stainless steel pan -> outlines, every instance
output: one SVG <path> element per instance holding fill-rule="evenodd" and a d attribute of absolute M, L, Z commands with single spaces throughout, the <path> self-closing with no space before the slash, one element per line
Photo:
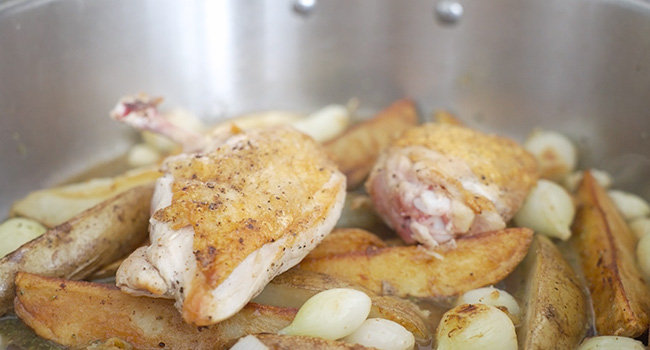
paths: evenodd
<path fill-rule="evenodd" d="M 12 202 L 32 190 L 59 183 L 85 170 L 123 154 L 134 139 L 134 132 L 108 119 L 107 112 L 121 95 L 142 91 L 167 97 L 168 104 L 186 107 L 210 122 L 253 109 L 282 108 L 309 111 L 329 103 L 343 103 L 353 96 L 360 100 L 363 113 L 375 111 L 402 97 L 414 97 L 424 115 L 438 108 L 451 109 L 472 126 L 522 139 L 534 126 L 562 131 L 575 140 L 581 148 L 582 166 L 593 166 L 613 173 L 616 187 L 650 197 L 650 3 L 646 0 L 459 0 L 464 12 L 455 24 L 444 23 L 434 11 L 437 1 L 319 0 L 313 8 L 297 9 L 293 0 L 260 1 L 86 0 L 0 0 L 0 220 L 5 216 Z"/>
<path fill-rule="evenodd" d="M 613 172 L 619 187 L 650 196 L 650 2 L 639 0 L 495 0 L 489 1 L 459 0 L 465 12 L 455 25 L 443 25 L 434 15 L 435 1 L 319 1 L 308 15 L 295 11 L 293 1 L 54 0 L 0 1 L 0 213 L 6 213 L 9 203 L 33 189 L 48 186 L 123 153 L 132 140 L 132 132 L 107 118 L 107 112 L 121 94 L 143 91 L 167 97 L 169 105 L 181 105 L 210 120 L 246 111 L 277 107 L 306 110 L 358 96 L 365 111 L 374 111 L 405 95 L 416 99 L 425 114 L 436 108 L 450 108 L 473 126 L 521 138 L 534 126 L 563 131 L 581 144 L 584 163 Z"/>

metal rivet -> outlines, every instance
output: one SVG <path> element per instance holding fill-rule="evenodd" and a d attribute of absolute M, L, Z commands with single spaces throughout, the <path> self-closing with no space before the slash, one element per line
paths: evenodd
<path fill-rule="evenodd" d="M 462 17 L 463 13 L 463 8 L 461 4 L 454 0 L 441 0 L 436 4 L 435 11 L 436 16 L 439 21 L 444 24 L 454 24 L 458 22 Z"/>
<path fill-rule="evenodd" d="M 316 0 L 296 0 L 293 5 L 293 10 L 298 13 L 302 15 L 307 15 L 311 13 L 314 9 L 316 5 Z"/>

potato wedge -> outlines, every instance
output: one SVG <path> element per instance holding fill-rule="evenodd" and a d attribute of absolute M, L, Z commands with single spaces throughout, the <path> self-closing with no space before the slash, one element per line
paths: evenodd
<path fill-rule="evenodd" d="M 540 235 L 535 235 L 527 256 L 514 273 L 521 276 L 525 281 L 521 300 L 525 301 L 523 305 L 523 320 L 517 330 L 520 348 L 530 350 L 555 349 L 576 349 L 587 332 L 589 322 L 587 314 L 588 308 L 586 296 L 583 287 L 576 274 L 566 261 L 558 249 L 547 237 Z"/>
<path fill-rule="evenodd" d="M 347 253 L 364 251 L 368 249 L 374 249 L 387 247 L 387 244 L 379 237 L 365 230 L 356 228 L 340 228 L 334 230 L 314 249 L 306 257 L 312 259 L 329 257 Z"/>
<path fill-rule="evenodd" d="M 51 229 L 39 237 L 25 244 L 0 260 L 0 315 L 12 309 L 14 294 L 14 278 L 18 270 L 69 279 L 79 279 L 84 278 L 93 272 L 133 251 L 148 237 L 149 204 L 153 191 L 153 185 L 145 185 L 128 190 L 82 213 L 63 224 Z"/>
<path fill-rule="evenodd" d="M 439 252 L 443 259 L 436 258 L 419 246 L 389 247 L 346 253 L 338 255 L 315 258 L 306 257 L 299 266 L 304 269 L 329 274 L 365 287 L 379 294 L 392 294 L 402 297 L 412 296 L 417 297 L 444 297 L 457 295 L 466 291 L 498 282 L 509 274 L 525 256 L 532 237 L 532 230 L 525 228 L 511 228 L 502 230 L 483 233 L 457 240 L 457 248 Z"/>
<path fill-rule="evenodd" d="M 50 228 L 63 223 L 82 212 L 133 187 L 154 183 L 160 175 L 157 166 L 136 169 L 129 171 L 122 175 L 112 178 L 98 178 L 83 182 L 32 192 L 24 198 L 14 203 L 10 212 L 10 216 L 20 216 L 35 220 Z"/>
<path fill-rule="evenodd" d="M 324 144 L 325 148 L 331 155 L 342 172 L 346 175 L 348 189 L 355 188 L 362 183 L 372 168 L 381 150 L 388 145 L 405 130 L 417 124 L 418 118 L 416 108 L 411 100 L 403 99 L 395 102 L 372 118 L 355 125 L 348 129 L 340 135 Z"/>
<path fill-rule="evenodd" d="M 82 348 L 97 340 L 104 341 L 114 337 L 122 339 L 139 349 L 165 348 L 170 349 L 221 349 L 230 345 L 238 338 L 247 334 L 265 332 L 276 332 L 289 324 L 296 314 L 297 309 L 266 306 L 249 303 L 246 307 L 230 319 L 210 327 L 198 327 L 185 323 L 174 305 L 173 300 L 131 296 L 122 292 L 113 285 L 50 278 L 27 273 L 19 273 L 16 277 L 17 295 L 15 301 L 15 309 L 18 316 L 40 336 L 72 348 Z"/>
<path fill-rule="evenodd" d="M 290 125 L 296 129 L 310 136 L 317 142 L 322 143 L 331 140 L 346 130 L 350 122 L 350 112 L 345 106 L 333 104 L 334 105 L 328 105 L 314 112 L 303 118 L 290 122 Z"/>
<path fill-rule="evenodd" d="M 375 348 L 371 348 L 356 344 L 349 344 L 342 341 L 336 341 L 319 338 L 303 336 L 282 335 L 272 334 L 258 334 L 251 335 L 241 339 L 232 350 L 264 349 L 273 350 L 303 349 L 320 350 L 379 350 Z"/>
<path fill-rule="evenodd" d="M 612 201 L 590 172 L 585 173 L 577 193 L 579 203 L 576 217 L 573 226 L 573 242 L 580 257 L 581 263 L 591 295 L 595 317 L 595 325 L 599 335 L 615 335 L 636 337 L 647 331 L 650 320 L 650 292 L 643 280 L 635 261 L 635 247 L 636 239 Z"/>
<path fill-rule="evenodd" d="M 14 217 L 0 223 L 0 258 L 3 257 L 17 249 L 24 244 L 38 237 L 48 230 L 38 222 L 27 218 Z"/>
<path fill-rule="evenodd" d="M 292 268 L 274 279 L 268 284 L 259 296 L 255 298 L 254 302 L 275 306 L 299 308 L 312 296 L 322 291 L 337 288 L 353 288 L 365 293 L 371 298 L 372 306 L 368 318 L 384 318 L 395 322 L 401 325 L 409 331 L 421 342 L 425 342 L 431 339 L 431 331 L 425 322 L 426 316 L 420 308 L 410 301 L 388 296 L 381 296 L 363 287 L 355 285 L 325 274 L 304 270 L 297 268 Z"/>

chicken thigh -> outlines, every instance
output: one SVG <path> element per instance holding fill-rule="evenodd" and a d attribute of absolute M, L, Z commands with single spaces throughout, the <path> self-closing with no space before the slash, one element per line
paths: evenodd
<path fill-rule="evenodd" d="M 313 139 L 289 127 L 279 127 L 241 132 L 234 131 L 228 138 L 223 135 L 215 140 L 177 130 L 170 131 L 179 141 L 190 140 L 186 146 L 191 152 L 169 157 L 162 166 L 163 176 L 158 180 L 152 202 L 152 216 L 150 220 L 150 244 L 135 251 L 119 268 L 116 278 L 119 288 L 130 294 L 174 299 L 185 320 L 199 326 L 217 323 L 235 314 L 275 276 L 295 265 L 331 231 L 340 215 L 345 195 L 345 178 Z M 168 128 L 164 121 L 157 121 L 157 111 L 151 101 L 140 99 L 136 109 L 119 104 L 113 112 L 113 117 L 146 129 Z"/>
<path fill-rule="evenodd" d="M 502 229 L 522 204 L 529 189 L 537 182 L 537 165 L 535 159 L 515 142 L 504 138 L 484 134 L 462 126 L 432 123 L 409 129 L 380 156 L 366 183 L 366 187 L 379 214 L 408 243 L 419 242 L 431 250 L 441 245 L 453 246 L 457 237 L 487 231 Z"/>

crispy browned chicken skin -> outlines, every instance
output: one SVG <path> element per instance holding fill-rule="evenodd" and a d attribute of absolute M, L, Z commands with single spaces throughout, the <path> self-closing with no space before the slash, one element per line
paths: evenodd
<path fill-rule="evenodd" d="M 407 243 L 420 242 L 430 249 L 445 244 L 453 244 L 455 238 L 462 235 L 501 229 L 520 207 L 528 191 L 535 183 L 538 177 L 536 160 L 515 142 L 505 138 L 484 134 L 462 126 L 430 123 L 409 129 L 380 156 L 366 183 L 366 187 L 372 198 L 377 210 L 387 224 L 394 228 Z"/>
<path fill-rule="evenodd" d="M 245 131 L 213 142 L 193 141 L 190 150 L 201 146 L 201 150 L 170 157 L 163 164 L 164 175 L 158 180 L 152 204 L 153 214 L 150 221 L 150 245 L 137 250 L 123 263 L 117 273 L 117 283 L 123 291 L 133 294 L 176 299 L 185 320 L 198 325 L 212 324 L 228 318 L 239 310 L 275 276 L 295 265 L 331 231 L 340 215 L 345 195 L 345 178 L 313 139 L 289 127 Z"/>

